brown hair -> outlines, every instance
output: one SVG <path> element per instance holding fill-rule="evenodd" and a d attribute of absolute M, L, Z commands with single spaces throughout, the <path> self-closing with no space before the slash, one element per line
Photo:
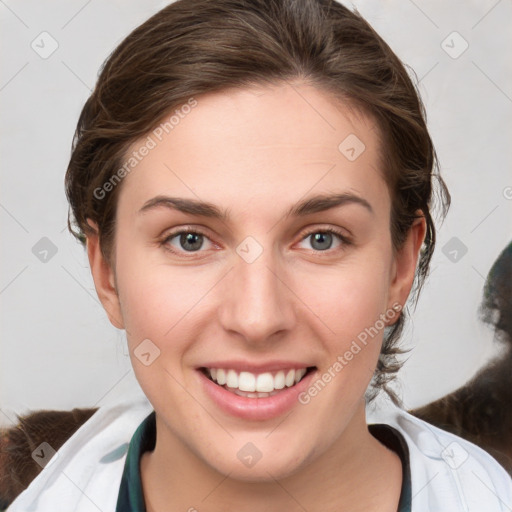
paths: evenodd
<path fill-rule="evenodd" d="M 437 178 L 444 214 L 449 206 L 450 196 L 443 181 L 438 175 L 435 151 L 426 126 L 424 108 L 417 92 L 403 65 L 390 48 L 363 18 L 334 0 L 178 0 L 161 10 L 127 36 L 104 63 L 95 88 L 82 110 L 75 133 L 71 157 L 66 176 L 66 191 L 74 219 L 67 219 L 71 231 L 83 244 L 92 228 L 86 223 L 88 218 L 97 223 L 102 251 L 107 260 L 112 264 L 117 198 L 122 185 L 112 187 L 105 196 L 98 198 L 94 191 L 102 188 L 122 168 L 129 146 L 156 127 L 164 115 L 194 97 L 230 88 L 279 83 L 298 79 L 317 87 L 354 106 L 376 119 L 380 128 L 383 173 L 392 197 L 390 227 L 394 249 L 399 249 L 420 209 L 427 222 L 426 238 L 420 257 L 413 292 L 416 297 L 427 275 L 435 243 L 435 229 L 430 210 L 433 193 L 433 178 Z M 387 385 L 400 366 L 394 356 L 403 352 L 396 346 L 404 324 L 405 311 L 401 311 L 398 321 L 386 330 L 381 356 L 374 376 L 374 389 L 384 388 L 396 402 L 397 398 Z"/>

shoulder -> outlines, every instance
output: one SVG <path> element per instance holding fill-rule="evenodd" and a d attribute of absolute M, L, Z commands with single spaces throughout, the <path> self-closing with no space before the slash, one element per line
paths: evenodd
<path fill-rule="evenodd" d="M 512 479 L 501 465 L 489 454 L 474 444 L 428 423 L 393 405 L 387 405 L 370 413 L 371 423 L 384 423 L 396 429 L 403 437 L 408 447 L 410 464 L 413 503 L 411 509 L 415 512 L 431 510 L 442 511 L 479 511 L 484 510 L 488 512 L 512 510 Z"/>
<path fill-rule="evenodd" d="M 8 509 L 9 512 L 19 512 L 29 510 L 40 512 L 53 511 L 58 503 L 61 510 L 68 510 L 84 511 L 98 508 L 105 512 L 114 511 L 128 446 L 135 431 L 140 424 L 154 409 L 144 395 L 113 406 L 100 407 L 57 451 L 25 491 L 21 493 Z M 54 454 L 52 446 L 43 446 L 43 461 L 45 455 L 44 450 Z"/>

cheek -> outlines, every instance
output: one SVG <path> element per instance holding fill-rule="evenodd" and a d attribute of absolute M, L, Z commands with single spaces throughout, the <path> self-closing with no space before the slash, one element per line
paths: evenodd
<path fill-rule="evenodd" d="M 380 316 L 386 313 L 389 281 L 389 261 L 383 252 L 376 250 L 363 257 L 352 260 L 327 273 L 317 273 L 302 280 L 301 297 L 315 315 L 321 319 L 318 340 L 323 343 L 328 356 L 320 370 L 320 381 L 312 385 L 303 398 L 305 403 L 315 401 L 319 409 L 336 410 L 339 415 L 340 420 L 345 417 L 343 412 L 354 407 L 356 402 L 361 399 L 374 373 L 381 349 L 385 325 Z M 329 389 L 323 393 L 324 387 Z"/>
<path fill-rule="evenodd" d="M 165 357 L 165 367 L 172 371 L 176 371 L 201 331 L 201 325 L 208 322 L 215 309 L 210 307 L 210 293 L 219 277 L 212 268 L 181 265 L 170 265 L 152 261 L 144 250 L 123 253 L 121 244 L 116 266 L 121 308 L 131 356 L 145 339 L 151 340 Z M 140 366 L 137 361 L 133 360 L 134 368 Z M 164 357 L 158 363 L 164 365 Z"/>
<path fill-rule="evenodd" d="M 205 296 L 211 287 L 203 276 L 195 275 L 190 271 L 184 272 L 178 268 L 162 265 L 154 265 L 132 253 L 128 258 L 119 257 L 119 271 L 118 278 L 122 313 L 125 324 L 130 356 L 135 375 L 145 393 L 153 404 L 159 403 L 163 396 L 176 408 L 185 407 L 189 409 L 191 405 L 187 400 L 187 395 L 180 392 L 180 387 L 177 383 L 185 383 L 186 376 L 183 371 L 184 357 L 197 338 L 198 319 L 201 309 L 201 298 Z M 144 353 L 149 353 L 144 362 Z"/>
<path fill-rule="evenodd" d="M 344 341 L 348 337 L 356 336 L 364 329 L 371 326 L 379 319 L 379 315 L 386 310 L 389 278 L 384 264 L 376 262 L 372 264 L 342 265 L 327 272 L 317 272 L 313 275 L 304 273 L 300 282 L 296 282 L 296 289 L 300 290 L 300 296 L 306 306 L 317 315 L 329 332 L 334 335 L 341 335 Z"/>
<path fill-rule="evenodd" d="M 300 403 L 314 410 L 326 436 L 336 436 L 336 432 L 343 430 L 348 411 L 352 411 L 360 403 L 375 371 L 382 344 L 385 324 L 380 317 L 386 312 L 387 282 L 383 269 L 365 267 L 360 269 L 352 267 L 350 272 L 340 272 L 336 279 L 319 279 L 318 275 L 306 283 L 305 293 L 313 305 L 312 310 L 321 318 L 323 326 L 321 330 L 326 335 L 317 337 L 323 345 L 327 355 L 319 369 L 319 376 L 300 397 Z M 331 425 L 331 429 L 325 430 L 325 425 Z"/>
<path fill-rule="evenodd" d="M 132 232 L 120 226 L 117 236 L 116 255 L 116 274 L 123 317 L 128 335 L 146 338 L 154 337 L 158 339 L 173 327 L 186 312 L 187 306 L 194 299 L 198 282 L 186 283 L 186 278 L 179 268 L 172 268 L 154 260 L 151 256 L 160 249 L 153 248 L 149 251 L 135 236 Z"/>

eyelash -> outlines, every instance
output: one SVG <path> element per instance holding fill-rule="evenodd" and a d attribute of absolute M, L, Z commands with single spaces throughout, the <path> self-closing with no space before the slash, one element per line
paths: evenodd
<path fill-rule="evenodd" d="M 169 241 L 179 235 L 192 233 L 193 234 L 198 234 L 210 239 L 208 235 L 205 232 L 198 228 L 184 228 L 170 233 L 164 238 L 158 244 L 173 254 L 181 256 L 184 253 L 188 253 L 185 251 L 177 251 L 169 247 Z M 300 236 L 300 241 L 302 241 L 313 234 L 319 233 L 336 235 L 340 240 L 343 246 L 348 246 L 352 245 L 352 241 L 342 232 L 334 228 L 329 228 L 321 229 L 316 228 L 308 231 L 302 232 Z M 315 252 L 321 255 L 323 253 L 330 253 L 343 248 L 343 247 L 339 247 L 336 249 L 329 249 L 324 251 L 320 251 L 312 249 Z M 203 251 L 192 251 L 188 254 L 192 254 Z M 185 256 L 186 259 L 191 257 Z"/>

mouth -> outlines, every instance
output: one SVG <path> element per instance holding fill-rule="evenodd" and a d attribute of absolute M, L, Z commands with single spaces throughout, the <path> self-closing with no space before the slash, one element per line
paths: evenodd
<path fill-rule="evenodd" d="M 298 368 L 288 368 L 272 371 L 257 373 L 226 368 L 201 367 L 199 370 L 203 375 L 216 385 L 233 394 L 242 397 L 252 399 L 260 399 L 269 398 L 281 394 L 289 389 L 294 388 L 311 374 L 316 371 L 316 366 Z"/>

